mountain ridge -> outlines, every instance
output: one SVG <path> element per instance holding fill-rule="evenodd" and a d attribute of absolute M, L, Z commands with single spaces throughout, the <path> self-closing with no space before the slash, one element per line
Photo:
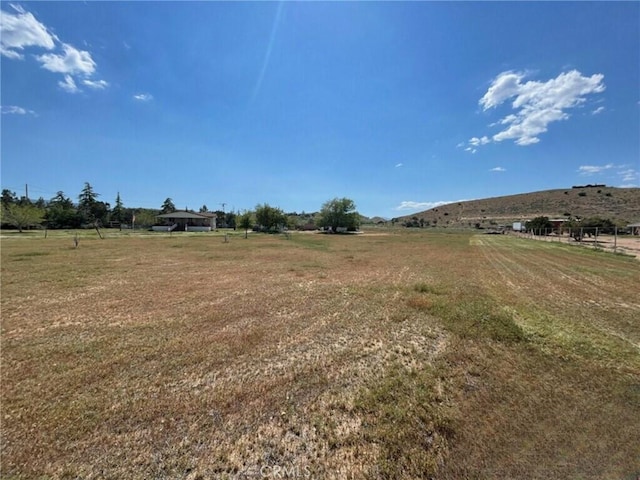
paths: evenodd
<path fill-rule="evenodd" d="M 540 216 L 552 218 L 576 219 L 594 217 L 608 218 L 616 223 L 622 224 L 640 221 L 640 188 L 622 188 L 597 185 L 579 185 L 568 188 L 547 190 L 450 203 L 397 218 L 396 222 L 418 226 L 461 227 L 488 227 L 507 224 L 517 221 L 524 221 Z"/>

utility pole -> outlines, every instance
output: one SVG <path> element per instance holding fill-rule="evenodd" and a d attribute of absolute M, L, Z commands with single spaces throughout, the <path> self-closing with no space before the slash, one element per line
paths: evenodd
<path fill-rule="evenodd" d="M 225 212 L 225 206 L 228 204 L 223 202 L 219 204 L 222 206 L 222 210 L 224 214 Z"/>
<path fill-rule="evenodd" d="M 25 184 L 25 198 L 27 202 L 29 201 L 28 192 L 28 184 Z"/>

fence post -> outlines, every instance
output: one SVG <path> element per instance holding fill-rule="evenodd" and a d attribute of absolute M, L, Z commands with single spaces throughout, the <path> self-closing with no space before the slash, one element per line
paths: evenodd
<path fill-rule="evenodd" d="M 617 253 L 617 226 L 615 226 L 614 229 L 614 245 L 613 249 L 614 253 Z"/>
<path fill-rule="evenodd" d="M 594 248 L 597 249 L 598 249 L 598 227 L 595 227 L 595 231 L 594 236 L 595 234 L 594 243 Z"/>

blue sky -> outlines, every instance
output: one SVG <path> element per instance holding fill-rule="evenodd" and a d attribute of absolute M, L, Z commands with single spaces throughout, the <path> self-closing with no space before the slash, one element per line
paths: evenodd
<path fill-rule="evenodd" d="M 3 2 L 1 46 L 1 186 L 21 194 L 28 183 L 30 197 L 52 198 L 59 189 L 75 200 L 87 180 L 103 200 L 113 204 L 118 191 L 126 207 L 159 208 L 167 196 L 179 207 L 245 210 L 265 202 L 288 211 L 317 211 L 325 200 L 346 196 L 354 200 L 361 214 L 391 218 L 430 208 L 436 204 L 593 183 L 640 187 L 640 2 L 16 2 Z"/>

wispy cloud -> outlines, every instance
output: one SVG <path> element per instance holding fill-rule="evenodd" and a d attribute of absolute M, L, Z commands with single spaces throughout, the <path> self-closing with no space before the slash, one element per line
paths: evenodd
<path fill-rule="evenodd" d="M 399 168 L 403 166 L 403 163 L 397 163 L 395 166 L 395 168 Z"/>
<path fill-rule="evenodd" d="M 91 81 L 93 80 L 83 80 L 83 85 L 93 89 L 100 90 L 104 89 L 109 86 L 109 83 L 103 80 Z"/>
<path fill-rule="evenodd" d="M 640 172 L 634 169 L 630 168 L 625 168 L 624 165 L 618 173 L 621 178 L 621 182 L 634 182 L 634 187 L 636 182 L 640 181 Z"/>
<path fill-rule="evenodd" d="M 470 153 L 475 154 L 477 151 L 477 147 L 485 145 L 492 141 L 486 136 L 481 137 L 473 137 L 466 143 L 461 143 L 456 146 L 459 147 L 465 147 L 464 150 Z"/>
<path fill-rule="evenodd" d="M 585 103 L 587 95 L 604 92 L 603 74 L 595 74 L 589 77 L 582 75 L 578 70 L 571 70 L 545 82 L 535 81 L 524 81 L 526 74 L 519 72 L 503 72 L 496 77 L 487 91 L 479 101 L 480 106 L 486 111 L 497 107 L 512 98 L 511 107 L 516 112 L 507 115 L 490 126 L 505 126 L 504 129 L 491 137 L 472 137 L 468 142 L 469 147 L 465 150 L 475 153 L 475 148 L 493 142 L 512 140 L 518 145 L 525 146 L 540 142 L 539 136 L 547 131 L 550 124 L 557 121 L 566 120 L 571 116 L 566 111 Z M 600 113 L 604 107 L 600 107 L 593 113 Z"/>
<path fill-rule="evenodd" d="M 34 54 L 33 58 L 40 63 L 41 67 L 51 72 L 62 74 L 64 79 L 57 83 L 63 90 L 69 93 L 77 93 L 81 91 L 76 82 L 80 81 L 84 85 L 94 90 L 103 90 L 110 84 L 104 80 L 95 80 L 91 78 L 96 71 L 97 66 L 89 51 L 80 50 L 69 44 L 61 41 L 57 36 L 50 33 L 48 27 L 37 20 L 33 15 L 20 6 L 10 5 L 14 12 L 0 10 L 0 52 L 3 56 L 15 60 L 21 60 L 25 58 L 23 51 L 27 48 L 47 49 L 50 53 Z"/>
<path fill-rule="evenodd" d="M 485 145 L 491 142 L 491 140 L 486 136 L 484 136 L 480 138 L 476 137 L 472 137 L 469 141 L 469 144 L 476 147 L 481 145 Z"/>
<path fill-rule="evenodd" d="M 393 210 L 404 211 L 421 211 L 430 209 L 438 207 L 444 205 L 454 203 L 463 202 L 469 200 L 458 200 L 454 201 L 445 201 L 425 202 L 407 201 L 403 201 Z"/>
<path fill-rule="evenodd" d="M 605 110 L 605 107 L 604 106 L 600 106 L 591 112 L 593 116 L 601 113 Z"/>
<path fill-rule="evenodd" d="M 611 163 L 603 165 L 585 165 L 579 166 L 577 171 L 581 176 L 604 175 L 607 181 L 619 183 L 620 181 L 619 187 L 636 187 L 640 180 L 640 172 L 636 169 L 631 167 L 627 164 L 620 164 L 618 165 Z"/>
<path fill-rule="evenodd" d="M 39 22 L 31 13 L 27 12 L 20 6 L 11 4 L 11 7 L 15 13 L 0 10 L 0 54 L 8 58 L 15 59 L 24 59 L 22 52 L 25 47 L 38 47 L 50 50 L 55 47 L 55 41 L 56 37 L 49 32 L 45 25 Z"/>
<path fill-rule="evenodd" d="M 71 75 L 65 75 L 64 77 L 64 81 L 59 81 L 58 84 L 63 90 L 69 93 L 76 93 L 80 92 L 80 90 L 77 86 L 75 82 L 75 81 Z"/>
<path fill-rule="evenodd" d="M 585 175 L 587 176 L 603 172 L 603 171 L 608 170 L 614 168 L 614 164 L 609 163 L 609 164 L 597 166 L 598 165 L 587 165 L 579 166 L 578 171 L 581 175 Z"/>
<path fill-rule="evenodd" d="M 1 106 L 0 108 L 0 112 L 3 114 L 27 115 L 37 115 L 34 111 L 23 108 L 18 106 L 11 105 L 9 106 Z"/>
<path fill-rule="evenodd" d="M 488 171 L 495 172 L 504 172 L 507 170 L 504 168 L 499 166 L 491 169 Z"/>
<path fill-rule="evenodd" d="M 136 100 L 142 102 L 148 102 L 152 100 L 153 100 L 153 96 L 151 94 L 147 93 L 141 93 L 133 95 L 134 100 Z"/>

